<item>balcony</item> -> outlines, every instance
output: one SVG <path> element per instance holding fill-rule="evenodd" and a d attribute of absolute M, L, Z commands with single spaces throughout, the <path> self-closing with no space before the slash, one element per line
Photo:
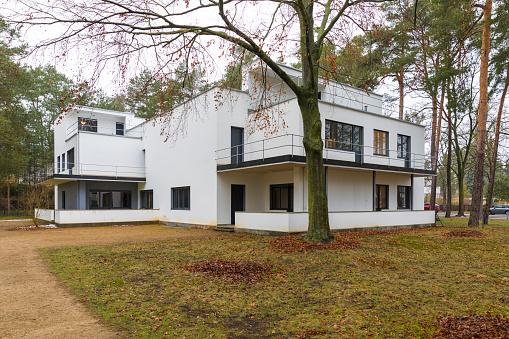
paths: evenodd
<path fill-rule="evenodd" d="M 70 181 L 83 180 L 102 180 L 121 181 L 144 182 L 146 177 L 145 167 L 122 166 L 114 165 L 92 164 L 79 163 L 71 164 L 68 163 L 66 168 L 62 168 L 62 164 L 55 163 L 50 165 L 38 175 L 38 183 L 51 184 L 57 184 Z"/>
<path fill-rule="evenodd" d="M 323 157 L 325 165 L 334 166 L 405 172 L 426 175 L 436 174 L 428 168 L 430 163 L 430 156 L 422 154 L 409 152 L 403 154 L 394 149 L 384 149 L 385 155 L 375 154 L 380 150 L 372 146 L 351 144 L 343 147 L 337 142 L 329 139 L 324 141 Z M 298 162 L 305 163 L 306 159 L 303 143 L 303 136 L 291 134 L 287 134 L 221 149 L 216 151 L 217 171 L 287 162 Z M 339 148 L 350 148 L 348 150 Z"/>
<path fill-rule="evenodd" d="M 126 126 L 122 123 L 123 128 L 116 128 L 114 124 L 111 126 L 112 122 L 97 121 L 94 126 L 89 123 L 84 124 L 76 122 L 66 128 L 66 141 L 78 133 L 88 133 L 100 135 L 108 135 L 122 137 L 138 138 L 142 138 L 142 130 L 131 130 L 138 125 L 129 126 L 131 125 Z"/>

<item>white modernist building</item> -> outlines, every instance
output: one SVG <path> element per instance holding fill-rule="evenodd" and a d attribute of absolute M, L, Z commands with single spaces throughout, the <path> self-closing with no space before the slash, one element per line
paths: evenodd
<path fill-rule="evenodd" d="M 203 227 L 210 226 L 234 225 L 236 231 L 300 233 L 307 230 L 308 198 L 304 148 L 302 144 L 303 127 L 296 96 L 275 74 L 255 62 L 243 68 L 243 90 L 227 90 L 216 87 L 175 108 L 171 116 L 163 121 L 136 118 L 134 114 L 79 106 L 54 125 L 55 141 L 55 164 L 53 173 L 46 183 L 55 185 L 55 210 L 37 210 L 38 217 L 63 226 L 120 223 L 159 222 Z M 434 224 L 434 211 L 424 211 L 424 177 L 435 174 L 425 168 L 424 126 L 382 115 L 382 96 L 333 82 L 325 82 L 320 86 L 319 103 L 323 127 L 324 160 L 331 226 L 332 230 L 373 227 L 420 226 Z M 281 65 L 298 82 L 301 75 L 300 70 Z"/>

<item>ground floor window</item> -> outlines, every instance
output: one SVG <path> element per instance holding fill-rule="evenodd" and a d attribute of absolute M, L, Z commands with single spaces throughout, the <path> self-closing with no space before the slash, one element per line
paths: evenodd
<path fill-rule="evenodd" d="M 293 212 L 293 193 L 294 189 L 293 184 L 280 184 L 276 185 L 270 185 L 270 210 L 285 210 L 289 212 Z"/>
<path fill-rule="evenodd" d="M 410 187 L 408 186 L 398 186 L 398 196 L 397 201 L 399 210 L 400 209 L 409 209 L 410 207 Z"/>
<path fill-rule="evenodd" d="M 117 208 L 116 209 L 131 209 L 131 191 L 109 191 L 89 190 L 89 209 L 100 209 L 102 208 L 107 209 Z"/>
<path fill-rule="evenodd" d="M 186 187 L 177 187 L 171 188 L 171 207 L 172 209 L 181 210 L 189 210 L 190 208 L 190 187 L 188 186 Z"/>
<path fill-rule="evenodd" d="M 140 192 L 141 208 L 144 209 L 153 209 L 153 190 L 145 190 Z"/>
<path fill-rule="evenodd" d="M 389 186 L 387 185 L 376 185 L 375 200 L 376 198 L 376 209 L 379 210 L 384 209 L 388 209 L 388 196 Z"/>

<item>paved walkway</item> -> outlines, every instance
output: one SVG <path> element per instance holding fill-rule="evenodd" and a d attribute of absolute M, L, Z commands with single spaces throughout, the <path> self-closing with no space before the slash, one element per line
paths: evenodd
<path fill-rule="evenodd" d="M 194 229 L 176 229 L 151 226 L 105 227 L 54 229 L 31 231 L 10 231 L 9 229 L 16 226 L 29 225 L 31 221 L 0 222 L 0 338 L 114 338 L 119 334 L 102 324 L 67 290 L 49 270 L 47 263 L 43 261 L 36 248 L 70 245 L 83 245 L 151 241 L 183 237 L 200 237 L 219 236 L 219 232 Z"/>

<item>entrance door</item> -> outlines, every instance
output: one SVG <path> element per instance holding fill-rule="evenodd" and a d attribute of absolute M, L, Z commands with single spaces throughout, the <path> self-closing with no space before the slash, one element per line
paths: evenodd
<path fill-rule="evenodd" d="M 233 185 L 232 183 L 231 188 L 231 224 L 234 225 L 235 223 L 235 212 L 238 211 L 245 211 L 245 185 Z"/>
<path fill-rule="evenodd" d="M 236 164 L 240 162 L 243 162 L 243 156 L 244 152 L 243 148 L 244 138 L 244 129 L 242 128 L 235 127 L 231 127 L 231 162 L 232 164 Z"/>

